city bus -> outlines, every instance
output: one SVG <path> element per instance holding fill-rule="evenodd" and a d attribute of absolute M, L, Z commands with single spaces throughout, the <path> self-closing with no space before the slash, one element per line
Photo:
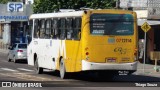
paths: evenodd
<path fill-rule="evenodd" d="M 70 74 L 74 72 L 82 72 L 101 73 L 98 75 L 104 75 L 102 74 L 114 76 L 115 72 L 124 73 L 124 71 L 128 73 L 134 73 L 137 69 L 137 61 L 138 57 L 137 48 L 138 50 L 137 39 L 138 34 L 137 25 L 137 20 L 136 13 L 132 11 L 122 10 L 102 9 L 100 10 L 88 10 L 74 11 L 62 12 L 48 13 L 32 14 L 29 18 L 29 22 L 30 28 L 32 32 L 31 40 L 29 43 L 27 48 L 28 64 L 36 67 L 36 73 L 40 74 L 44 72 L 44 69 L 48 69 L 56 71 L 59 71 L 60 77 L 64 79 Z"/>

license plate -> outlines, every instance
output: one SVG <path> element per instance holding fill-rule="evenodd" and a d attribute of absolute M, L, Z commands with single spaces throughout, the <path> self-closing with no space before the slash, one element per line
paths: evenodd
<path fill-rule="evenodd" d="M 112 58 L 106 58 L 106 62 L 113 63 L 115 63 L 117 59 L 118 58 L 114 58 L 110 57 Z"/>

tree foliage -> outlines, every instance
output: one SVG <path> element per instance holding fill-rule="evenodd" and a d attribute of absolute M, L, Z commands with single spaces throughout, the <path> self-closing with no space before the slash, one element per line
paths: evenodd
<path fill-rule="evenodd" d="M 115 7 L 116 1 L 117 0 L 35 0 L 33 7 L 34 14 L 35 13 L 45 13 L 57 11 L 60 9 L 79 9 L 83 7 L 87 8 L 98 9 L 106 9 Z"/>
<path fill-rule="evenodd" d="M 8 1 L 9 0 L 0 0 L 0 4 L 6 4 Z"/>

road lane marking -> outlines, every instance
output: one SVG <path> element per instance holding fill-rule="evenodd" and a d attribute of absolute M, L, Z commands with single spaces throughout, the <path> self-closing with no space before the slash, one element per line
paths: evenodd
<path fill-rule="evenodd" d="M 30 75 L 27 73 L 0 73 L 0 75 L 8 77 L 11 77 L 25 80 L 27 80 L 31 81 L 29 80 L 34 81 L 65 81 L 63 80 L 54 79 L 50 78 L 46 78 L 42 76 L 38 76 Z"/>
<path fill-rule="evenodd" d="M 17 72 L 19 72 L 17 70 L 6 68 L 0 68 L 0 70 L 8 71 Z"/>
<path fill-rule="evenodd" d="M 23 68 L 16 68 L 19 70 L 31 72 L 34 72 L 34 70 L 27 69 Z"/>

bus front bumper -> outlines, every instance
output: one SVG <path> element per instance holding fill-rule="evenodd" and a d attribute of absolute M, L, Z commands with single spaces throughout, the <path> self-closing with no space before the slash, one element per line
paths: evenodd
<path fill-rule="evenodd" d="M 115 64 L 111 63 L 99 63 L 87 62 L 86 60 L 82 60 L 82 71 L 91 70 L 137 70 L 137 62 L 129 63 L 113 63 Z"/>

